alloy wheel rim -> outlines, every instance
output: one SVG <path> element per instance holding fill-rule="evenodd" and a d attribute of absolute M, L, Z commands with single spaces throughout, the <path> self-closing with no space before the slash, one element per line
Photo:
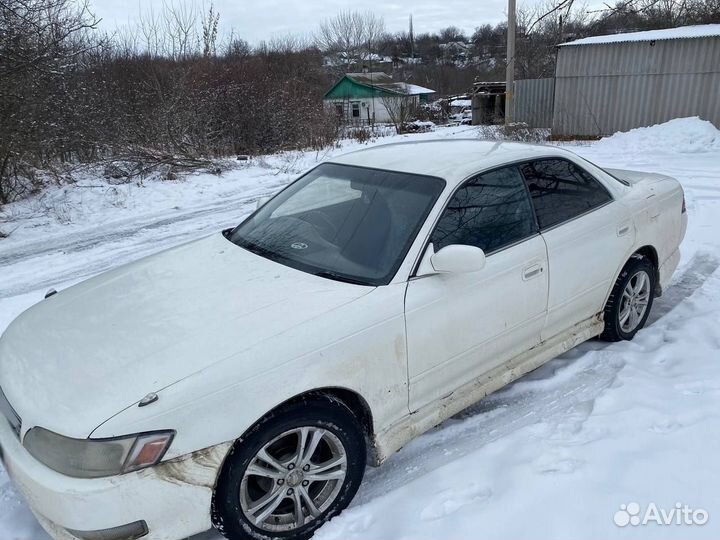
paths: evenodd
<path fill-rule="evenodd" d="M 619 315 L 619 322 L 620 328 L 623 332 L 628 333 L 632 332 L 638 327 L 644 316 L 647 310 L 650 297 L 650 277 L 643 269 L 632 276 L 625 286 L 621 299 Z"/>
<path fill-rule="evenodd" d="M 272 532 L 293 530 L 302 527 L 322 515 L 336 499 L 344 483 L 347 473 L 347 456 L 345 448 L 337 436 L 328 430 L 318 427 L 304 426 L 283 432 L 262 447 L 250 462 L 243 475 L 239 494 L 241 509 L 249 521 L 257 528 Z"/>

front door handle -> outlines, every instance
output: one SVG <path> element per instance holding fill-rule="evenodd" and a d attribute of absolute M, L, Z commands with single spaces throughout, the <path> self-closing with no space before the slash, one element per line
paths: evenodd
<path fill-rule="evenodd" d="M 543 267 L 539 264 L 534 264 L 523 269 L 523 280 L 528 280 L 539 275 L 543 272 Z"/>

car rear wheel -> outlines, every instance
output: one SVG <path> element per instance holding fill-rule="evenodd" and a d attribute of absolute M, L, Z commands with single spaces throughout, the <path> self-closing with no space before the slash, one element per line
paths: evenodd
<path fill-rule="evenodd" d="M 279 538 L 297 540 L 307 539 L 325 522 L 342 511 L 352 500 L 362 480 L 366 463 L 366 447 L 362 425 L 352 411 L 343 403 L 332 397 L 313 397 L 303 402 L 285 407 L 266 416 L 234 445 L 221 473 L 213 500 L 213 518 L 217 529 L 232 540 Z"/>
<path fill-rule="evenodd" d="M 621 272 L 614 286 L 605 308 L 604 313 L 605 326 L 600 338 L 607 341 L 631 340 L 640 329 L 644 327 L 652 307 L 655 292 L 657 271 L 654 266 L 646 257 L 634 256 L 626 265 Z"/>

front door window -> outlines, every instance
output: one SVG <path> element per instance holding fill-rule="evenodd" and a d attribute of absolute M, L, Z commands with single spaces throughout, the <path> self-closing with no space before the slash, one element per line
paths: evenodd
<path fill-rule="evenodd" d="M 516 167 L 507 167 L 479 175 L 462 186 L 453 196 L 441 217 L 431 237 L 435 252 L 448 245 L 455 244 L 471 245 L 481 248 L 487 253 L 491 253 L 531 236 L 536 232 L 536 227 L 531 204 L 521 175 Z"/>

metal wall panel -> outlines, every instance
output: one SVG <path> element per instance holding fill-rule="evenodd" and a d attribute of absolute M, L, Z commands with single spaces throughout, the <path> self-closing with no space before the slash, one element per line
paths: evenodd
<path fill-rule="evenodd" d="M 534 128 L 548 128 L 552 126 L 553 112 L 554 78 L 538 79 L 519 80 L 515 82 L 513 101 L 513 121 L 518 122 L 523 122 Z"/>
<path fill-rule="evenodd" d="M 603 136 L 637 127 L 653 125 L 678 117 L 697 116 L 710 121 L 720 128 L 720 37 L 666 40 L 653 42 L 633 42 L 559 47 L 556 74 L 552 127 L 554 136 Z"/>

